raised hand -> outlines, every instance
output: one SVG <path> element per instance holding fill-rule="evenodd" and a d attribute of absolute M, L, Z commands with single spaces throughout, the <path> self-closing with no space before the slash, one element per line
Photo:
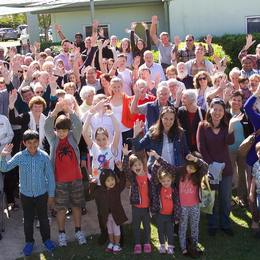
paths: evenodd
<path fill-rule="evenodd" d="M 146 153 L 150 156 L 148 157 L 154 157 L 156 160 L 160 158 L 160 157 L 156 151 L 155 150 L 151 150 Z"/>
<path fill-rule="evenodd" d="M 158 22 L 158 17 L 156 16 L 152 16 L 151 22 L 153 23 L 151 24 L 157 24 Z"/>
<path fill-rule="evenodd" d="M 253 36 L 250 34 L 249 33 L 246 37 L 246 45 L 245 49 L 249 49 L 256 41 L 255 39 L 253 42 Z"/>
<path fill-rule="evenodd" d="M 4 148 L 1 153 L 1 156 L 5 156 L 3 157 L 10 155 L 12 151 L 13 145 L 14 144 L 6 144 L 4 147 Z"/>
<path fill-rule="evenodd" d="M 181 42 L 181 40 L 179 36 L 177 35 L 175 36 L 174 37 L 174 42 L 175 46 L 177 46 L 178 47 Z"/>
<path fill-rule="evenodd" d="M 9 108 L 12 109 L 14 108 L 14 105 L 17 99 L 17 91 L 18 90 L 14 89 L 10 92 L 9 93 Z"/>
<path fill-rule="evenodd" d="M 207 45 L 211 45 L 212 43 L 212 36 L 211 35 L 207 35 L 206 39 L 205 37 L 204 40 L 205 41 Z"/>
<path fill-rule="evenodd" d="M 148 27 L 147 23 L 143 22 L 141 23 L 145 30 L 149 29 L 148 28 Z"/>
<path fill-rule="evenodd" d="M 116 161 L 115 163 L 118 169 L 121 171 L 123 170 L 123 165 L 121 161 Z"/>
<path fill-rule="evenodd" d="M 190 161 L 191 161 L 195 162 L 199 159 L 191 154 L 187 154 L 186 157 L 187 160 Z"/>
<path fill-rule="evenodd" d="M 128 144 L 124 144 L 123 148 L 122 149 L 123 155 L 127 156 L 127 154 L 128 156 L 130 152 L 131 154 L 132 150 L 128 150 Z"/>
<path fill-rule="evenodd" d="M 260 84 L 259 82 L 256 92 L 254 94 L 255 96 L 260 97 Z"/>
<path fill-rule="evenodd" d="M 57 33 L 61 31 L 62 29 L 61 25 L 57 24 L 54 25 L 55 30 Z"/>
<path fill-rule="evenodd" d="M 134 124 L 134 137 L 136 137 L 141 133 L 142 133 L 144 129 L 144 125 L 142 121 L 138 120 L 136 120 Z"/>
<path fill-rule="evenodd" d="M 93 20 L 92 27 L 95 29 L 97 29 L 99 25 L 99 22 L 97 20 Z"/>
<path fill-rule="evenodd" d="M 104 33 L 104 29 L 101 27 L 100 27 L 98 32 L 99 36 L 104 38 L 105 37 Z"/>
<path fill-rule="evenodd" d="M 137 25 L 137 23 L 136 22 L 132 22 L 131 25 L 131 30 L 134 31 Z"/>

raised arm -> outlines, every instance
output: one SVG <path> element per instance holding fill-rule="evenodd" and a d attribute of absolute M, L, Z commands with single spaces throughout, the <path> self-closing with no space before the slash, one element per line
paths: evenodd
<path fill-rule="evenodd" d="M 146 42 L 146 48 L 147 50 L 151 50 L 151 42 L 150 35 L 147 23 L 143 22 L 142 23 L 142 24 L 145 30 Z"/>
<path fill-rule="evenodd" d="M 12 150 L 13 146 L 12 144 L 6 144 L 4 148 L 0 154 L 0 171 L 3 172 L 8 172 L 17 166 L 19 166 L 20 158 L 20 153 L 15 154 L 15 156 L 11 158 L 7 163 L 6 158 L 6 157 L 11 155 Z"/>
<path fill-rule="evenodd" d="M 239 53 L 238 57 L 240 61 L 241 61 L 243 57 L 245 57 L 248 53 L 248 49 L 254 44 L 256 40 L 253 41 L 253 36 L 250 34 L 249 33 L 246 37 L 246 42 L 245 47 L 244 45 L 242 49 Z"/>
<path fill-rule="evenodd" d="M 137 24 L 135 23 L 137 22 L 132 22 L 131 25 L 130 39 L 131 47 L 132 51 L 134 51 L 136 47 L 135 40 L 135 29 Z"/>
<path fill-rule="evenodd" d="M 207 45 L 207 49 L 205 53 L 205 56 L 209 56 L 209 57 L 213 55 L 214 55 L 214 50 L 212 46 L 212 37 L 211 35 L 207 35 L 207 38 L 206 36 L 205 41 Z"/>
<path fill-rule="evenodd" d="M 61 40 L 61 41 L 65 39 L 66 39 L 65 35 L 63 34 L 61 25 L 55 24 L 55 26 L 54 27 L 56 32 Z"/>
<path fill-rule="evenodd" d="M 153 41 L 156 45 L 159 43 L 159 39 L 156 32 L 157 28 L 158 21 L 158 17 L 156 16 L 152 16 L 151 23 L 150 31 L 150 35 Z"/>
<path fill-rule="evenodd" d="M 89 134 L 90 122 L 92 117 L 94 113 L 91 111 L 90 110 L 87 114 L 87 116 L 85 122 L 83 126 L 83 129 L 82 134 L 85 141 L 88 147 L 88 149 L 92 149 L 91 148 L 93 144 L 93 142 L 91 136 Z"/>
<path fill-rule="evenodd" d="M 114 131 L 114 135 L 112 143 L 112 148 L 114 153 L 115 152 L 117 154 L 120 137 L 120 133 L 121 135 L 119 128 L 119 124 L 117 120 L 112 111 L 111 109 L 111 112 L 107 112 L 107 113 L 111 118 L 113 125 Z"/>

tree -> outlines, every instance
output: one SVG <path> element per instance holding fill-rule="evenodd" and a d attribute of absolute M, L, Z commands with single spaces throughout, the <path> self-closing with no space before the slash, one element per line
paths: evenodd
<path fill-rule="evenodd" d="M 44 31 L 44 33 L 45 35 L 44 39 L 47 43 L 49 40 L 48 35 L 48 31 L 51 25 L 51 15 L 49 14 L 38 14 L 39 25 Z"/>

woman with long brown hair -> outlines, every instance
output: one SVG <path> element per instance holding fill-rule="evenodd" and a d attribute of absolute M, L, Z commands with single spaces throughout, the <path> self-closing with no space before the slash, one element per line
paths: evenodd
<path fill-rule="evenodd" d="M 169 163 L 173 165 L 178 166 L 184 165 L 185 157 L 188 153 L 188 148 L 185 135 L 182 129 L 179 125 L 177 118 L 175 109 L 171 107 L 164 107 L 160 113 L 159 119 L 157 121 L 148 131 L 142 139 L 139 134 L 143 132 L 143 126 L 140 121 L 136 121 L 134 128 L 133 148 L 137 151 L 144 149 L 150 151 L 148 150 L 153 150 L 157 152 L 161 157 Z M 150 168 L 154 160 L 155 159 L 150 157 L 148 161 L 148 168 Z"/>
<path fill-rule="evenodd" d="M 225 104 L 223 100 L 219 98 L 214 98 L 211 102 L 205 121 L 200 123 L 197 132 L 197 144 L 199 152 L 202 154 L 203 158 L 209 165 L 209 171 L 211 178 L 211 184 L 215 184 L 213 188 L 218 191 L 218 197 L 216 201 L 218 200 L 218 210 L 215 202 L 213 210 L 213 214 L 208 216 L 208 231 L 210 236 L 215 236 L 218 228 L 224 231 L 228 235 L 233 236 L 233 231 L 231 228 L 231 222 L 229 216 L 231 209 L 232 177 L 233 173 L 228 146 L 234 143 L 234 123 L 237 118 L 232 118 L 229 123 L 225 109 Z"/>

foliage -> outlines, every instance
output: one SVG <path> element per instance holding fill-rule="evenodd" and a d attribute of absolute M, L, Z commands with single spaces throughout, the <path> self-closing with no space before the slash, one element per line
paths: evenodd
<path fill-rule="evenodd" d="M 241 67 L 240 60 L 239 62 L 238 55 L 239 53 L 245 44 L 246 42 L 246 36 L 245 34 L 241 34 L 235 35 L 227 34 L 220 37 L 213 37 L 214 44 L 215 43 L 221 45 L 223 49 L 230 57 L 229 69 L 235 67 Z M 260 42 L 260 33 L 256 33 L 252 35 L 254 36 L 253 37 L 256 41 L 256 43 L 250 48 L 249 52 L 254 52 L 256 44 Z"/>
<path fill-rule="evenodd" d="M 25 24 L 27 23 L 26 15 L 24 14 L 14 14 L 12 15 L 7 15 L 0 18 L 0 27 L 4 28 L 5 27 L 10 27 L 15 29 L 18 25 Z"/>
<path fill-rule="evenodd" d="M 51 15 L 49 14 L 38 14 L 38 19 L 40 28 L 42 28 L 44 32 L 45 37 L 44 38 L 44 39 L 46 43 L 49 39 L 48 38 L 48 29 L 50 28 L 51 24 Z"/>

